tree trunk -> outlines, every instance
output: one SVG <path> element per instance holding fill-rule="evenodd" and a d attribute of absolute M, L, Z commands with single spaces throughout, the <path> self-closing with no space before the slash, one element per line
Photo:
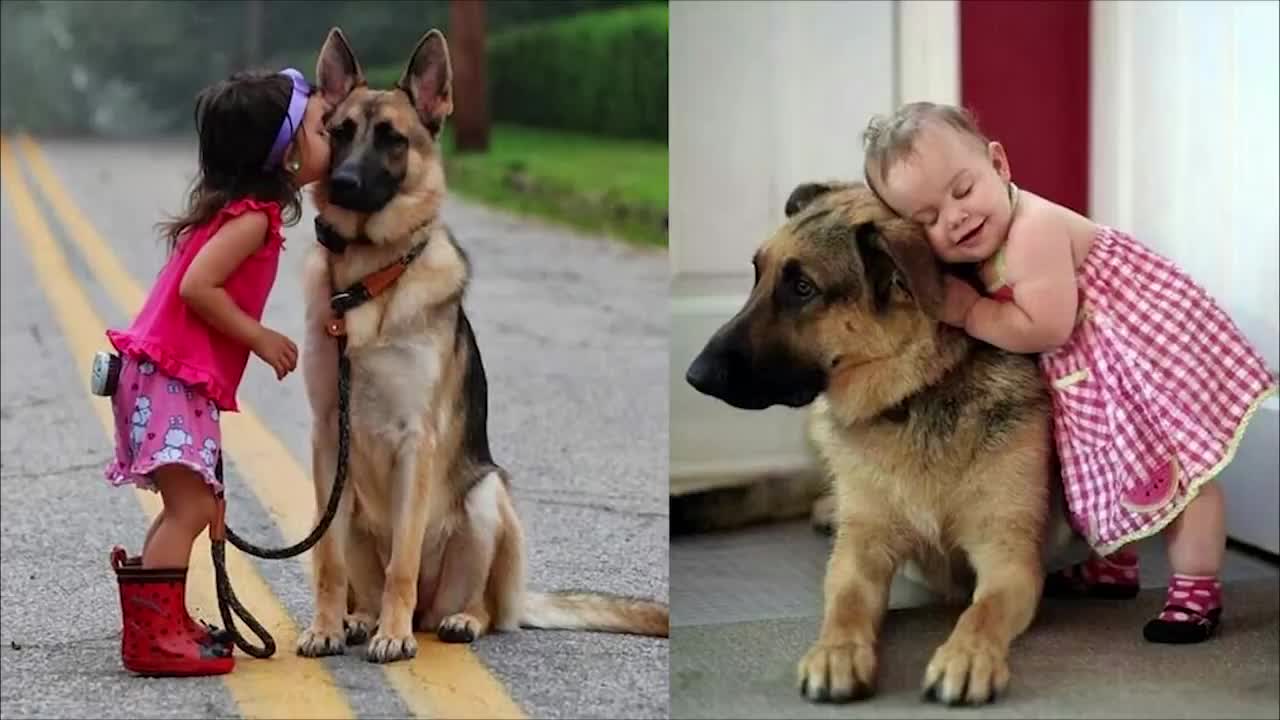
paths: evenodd
<path fill-rule="evenodd" d="M 261 0 L 248 0 L 245 4 L 245 30 L 244 42 L 245 68 L 256 68 L 262 61 L 262 48 L 264 8 Z"/>
<path fill-rule="evenodd" d="M 490 123 L 488 102 L 485 4 L 484 0 L 450 0 L 449 44 L 453 74 L 454 109 L 453 115 L 456 150 L 464 152 L 470 151 L 481 152 L 488 150 Z"/>

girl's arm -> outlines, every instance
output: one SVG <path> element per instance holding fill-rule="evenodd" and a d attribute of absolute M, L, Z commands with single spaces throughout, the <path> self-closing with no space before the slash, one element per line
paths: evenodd
<path fill-rule="evenodd" d="M 964 329 L 972 336 L 1012 352 L 1037 353 L 1053 350 L 1066 342 L 1073 329 L 1078 302 L 1071 242 L 1064 228 L 1050 222 L 1035 222 L 1033 218 L 1026 218 L 1032 222 L 1020 230 L 1023 242 L 1011 244 L 1006 253 L 1005 279 L 1013 288 L 1014 302 L 1001 302 L 983 297 L 974 302 L 965 318 Z"/>
<path fill-rule="evenodd" d="M 180 297 L 211 326 L 247 347 L 252 347 L 263 327 L 239 307 L 222 286 L 225 281 L 236 268 L 262 246 L 269 223 L 264 212 L 249 212 L 230 220 L 219 229 L 196 255 L 182 279 L 179 290 Z"/>
<path fill-rule="evenodd" d="M 249 348 L 276 370 L 278 378 L 293 368 L 298 353 L 290 340 L 264 327 L 240 308 L 222 286 L 226 279 L 236 268 L 263 245 L 268 226 L 267 216 L 261 212 L 250 212 L 230 220 L 217 231 L 197 254 L 188 268 L 180 284 L 179 293 L 188 306 L 210 325 L 227 336 Z"/>

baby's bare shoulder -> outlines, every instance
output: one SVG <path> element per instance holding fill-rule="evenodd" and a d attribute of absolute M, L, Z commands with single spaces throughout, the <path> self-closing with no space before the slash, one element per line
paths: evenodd
<path fill-rule="evenodd" d="M 1053 263 L 1056 258 L 1070 263 L 1071 251 L 1072 221 L 1059 206 L 1036 197 L 1034 202 L 1027 203 L 1010 227 L 1005 255 L 1006 275 L 1010 282 L 1044 271 L 1047 263 Z"/>

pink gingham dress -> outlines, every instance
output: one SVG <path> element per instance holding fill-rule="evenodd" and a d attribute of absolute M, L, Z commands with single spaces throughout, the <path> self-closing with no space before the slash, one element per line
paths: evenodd
<path fill-rule="evenodd" d="M 1074 335 L 1062 346 L 1038 357 L 1052 390 L 1056 444 L 1071 523 L 1100 555 L 1161 531 L 1231 459 L 1255 410 L 1278 387 L 1264 360 L 1216 302 L 1186 272 L 1121 231 L 1101 225 L 1084 265 L 1076 272 L 1080 303 Z M 999 298 L 1009 300 L 1008 288 L 1000 280 L 990 291 Z"/>

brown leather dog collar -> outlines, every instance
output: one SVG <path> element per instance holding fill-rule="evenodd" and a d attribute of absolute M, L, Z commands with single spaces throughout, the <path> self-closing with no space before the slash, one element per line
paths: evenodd
<path fill-rule="evenodd" d="M 370 274 L 343 290 L 332 294 L 330 300 L 332 315 L 326 329 L 331 336 L 338 337 L 345 335 L 345 313 L 363 304 L 383 292 L 395 282 L 426 247 L 430 240 L 429 236 L 416 244 L 404 255 L 396 261 L 385 267 Z"/>

